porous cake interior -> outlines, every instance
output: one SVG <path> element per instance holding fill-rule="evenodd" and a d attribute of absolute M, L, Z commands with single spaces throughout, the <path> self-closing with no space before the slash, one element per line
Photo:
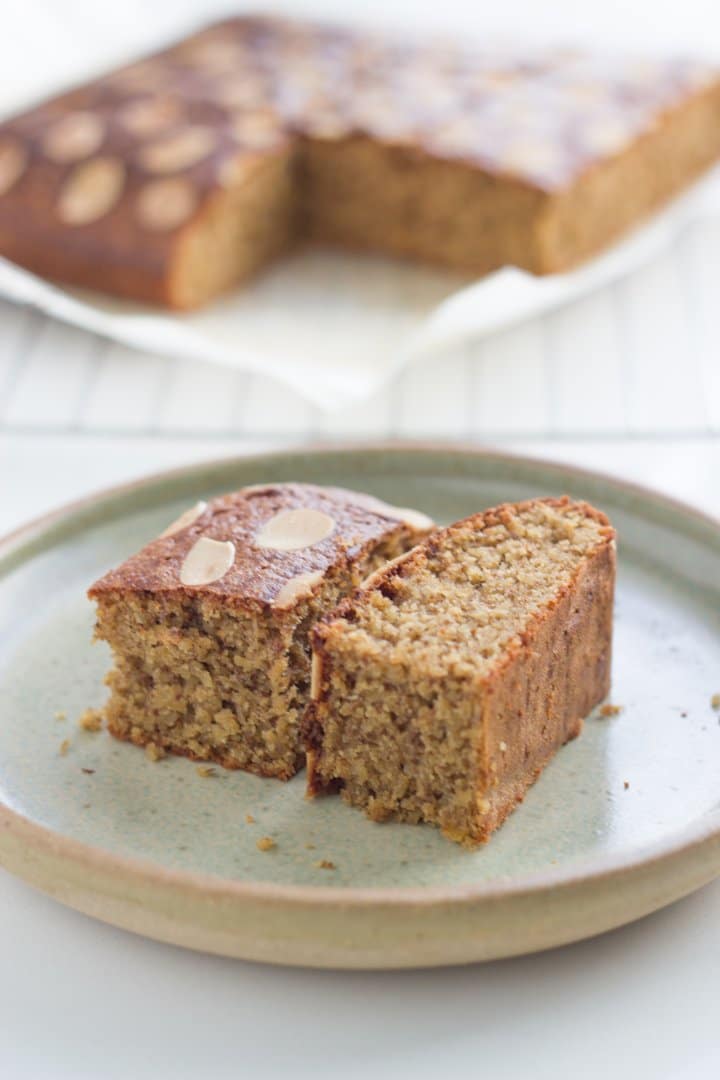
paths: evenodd
<path fill-rule="evenodd" d="M 542 194 L 522 184 L 495 177 L 460 163 L 437 160 L 405 148 L 393 147 L 360 135 L 336 140 L 300 139 L 261 161 L 237 183 L 218 193 L 198 222 L 180 236 L 173 261 L 171 293 L 175 307 L 194 308 L 263 268 L 268 262 L 304 243 L 373 251 L 449 266 L 463 273 L 486 273 L 511 261 L 532 269 L 540 266 L 531 241 L 533 220 L 542 202 Z"/>
<path fill-rule="evenodd" d="M 526 185 L 499 178 L 460 162 L 442 161 L 405 147 L 392 146 L 366 137 L 358 136 L 334 141 L 304 139 L 298 163 L 298 195 L 303 232 L 308 240 L 321 244 L 371 250 L 447 265 L 466 272 L 485 273 L 510 261 L 530 267 L 537 261 L 529 246 L 533 217 L 542 202 L 542 194 Z"/>
<path fill-rule="evenodd" d="M 294 245 L 299 232 L 299 213 L 295 188 L 294 152 L 287 148 L 256 161 L 240 181 L 217 193 L 208 209 L 194 228 L 185 230 L 181 236 L 173 266 L 172 294 L 176 306 L 183 308 L 196 307 L 248 277 Z"/>
<path fill-rule="evenodd" d="M 454 839 L 482 840 L 508 811 L 501 804 L 516 801 L 557 746 L 579 731 L 582 718 L 607 691 L 610 604 L 593 605 L 593 577 L 582 573 L 589 554 L 606 542 L 607 527 L 578 508 L 560 510 L 539 502 L 479 530 L 473 519 L 452 527 L 406 560 L 381 585 L 344 605 L 341 618 L 324 623 L 317 632 L 316 646 L 321 656 L 327 701 L 309 710 L 306 731 L 310 753 L 310 791 L 341 788 L 343 797 L 378 821 L 392 815 L 406 822 L 433 821 Z M 512 652 L 537 625 L 533 645 L 513 667 Z M 557 622 L 542 619 L 566 587 Z M 548 663 L 558 665 L 549 678 Z M 498 809 L 487 817 L 494 799 Z M 517 710 L 518 686 L 523 696 Z"/>
<path fill-rule="evenodd" d="M 116 665 L 106 679 L 112 693 L 104 710 L 110 732 L 118 737 L 194 758 L 287 779 L 305 762 L 298 722 L 308 701 L 310 674 L 309 627 L 368 573 L 405 550 L 412 543 L 404 529 L 376 546 L 365 558 L 343 572 L 329 572 L 314 594 L 285 612 L 258 603 L 249 611 L 228 598 L 205 594 L 190 595 L 177 591 L 106 591 L 98 596 L 97 636 L 111 644 Z"/>

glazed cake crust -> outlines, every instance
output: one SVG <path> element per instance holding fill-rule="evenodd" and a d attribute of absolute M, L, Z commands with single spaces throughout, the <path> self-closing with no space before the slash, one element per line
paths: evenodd
<path fill-rule="evenodd" d="M 476 275 L 510 262 L 539 273 L 565 268 L 603 246 L 691 180 L 720 154 L 720 79 L 708 66 L 683 60 L 657 61 L 602 57 L 557 50 L 534 54 L 403 42 L 348 30 L 281 19 L 242 17 L 210 27 L 163 51 L 60 96 L 0 125 L 0 253 L 48 277 L 170 306 L 189 307 L 202 303 L 304 238 L 439 262 Z"/>
<path fill-rule="evenodd" d="M 393 534 L 422 535 L 432 524 L 429 518 L 415 511 L 391 506 L 367 495 L 343 489 L 282 482 L 246 488 L 197 506 L 197 517 L 177 531 L 158 538 L 93 584 L 88 595 L 96 600 L 109 593 L 146 592 L 197 597 L 200 592 L 234 606 L 254 610 L 275 605 L 282 590 L 300 575 L 337 573 L 354 565 L 376 544 Z M 264 526 L 277 515 L 300 510 L 327 516 L 328 535 L 311 544 L 293 549 L 278 549 L 258 541 Z M 236 552 L 232 565 L 220 579 L 197 587 L 182 584 L 181 567 L 191 549 L 200 537 L 235 544 Z"/>
<path fill-rule="evenodd" d="M 448 837 L 469 845 L 485 841 L 510 813 L 560 746 L 580 733 L 583 719 L 609 690 L 615 562 L 614 532 L 604 514 L 587 505 L 562 498 L 499 507 L 439 531 L 394 564 L 377 572 L 366 585 L 318 625 L 313 634 L 313 690 L 303 726 L 308 755 L 308 794 L 337 791 L 377 821 L 393 816 L 409 822 L 429 821 L 440 826 Z"/>
<path fill-rule="evenodd" d="M 116 662 L 107 680 L 112 692 L 104 710 L 110 732 L 120 738 L 151 748 L 151 753 L 171 752 L 288 780 L 305 761 L 298 725 L 308 697 L 310 678 L 309 627 L 373 570 L 426 535 L 432 523 L 422 514 L 395 508 L 360 493 L 300 484 L 268 484 L 246 489 L 190 508 L 157 539 L 94 584 L 88 592 L 98 609 L 96 635 L 110 644 Z"/>

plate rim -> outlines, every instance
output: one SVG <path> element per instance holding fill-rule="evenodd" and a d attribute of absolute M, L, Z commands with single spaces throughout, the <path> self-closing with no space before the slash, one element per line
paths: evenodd
<path fill-rule="evenodd" d="M 484 882 L 442 886 L 339 886 L 319 884 L 299 885 L 227 878 L 197 871 L 174 869 L 145 858 L 124 855 L 77 839 L 39 823 L 12 808 L 0 796 L 0 852 L 4 849 L 3 836 L 13 836 L 43 854 L 61 855 L 77 867 L 118 874 L 138 885 L 159 886 L 171 891 L 239 901 L 268 902 L 361 909 L 383 906 L 421 908 L 440 904 L 467 905 L 555 893 L 653 867 L 695 853 L 718 851 L 717 865 L 708 869 L 706 881 L 720 874 L 720 808 L 711 811 L 669 837 L 622 852 L 592 857 L 566 868 L 538 870 L 509 881 L 501 877 Z M 578 480 L 587 479 L 672 512 L 720 535 L 720 518 L 654 488 L 607 473 L 541 457 L 504 451 L 468 441 L 438 440 L 320 441 L 316 442 L 235 453 L 154 472 L 132 480 L 102 488 L 33 518 L 0 538 L 0 579 L 6 575 L 5 560 L 58 525 L 96 507 L 173 480 L 192 479 L 192 475 L 254 462 L 286 461 L 296 454 L 317 458 L 365 453 L 376 455 L 419 452 L 450 456 L 459 454 L 543 471 Z"/>

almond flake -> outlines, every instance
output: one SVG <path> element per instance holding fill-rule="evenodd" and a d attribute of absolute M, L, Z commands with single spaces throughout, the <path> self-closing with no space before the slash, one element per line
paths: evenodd
<path fill-rule="evenodd" d="M 262 548 L 268 548 L 280 551 L 288 551 L 297 550 L 313 546 L 328 538 L 335 529 L 336 524 L 333 518 L 323 512 L 307 508 L 302 508 L 279 512 L 265 524 L 255 538 L 255 545 Z"/>
<path fill-rule="evenodd" d="M 43 140 L 43 149 L 46 156 L 54 162 L 63 164 L 80 160 L 94 154 L 102 143 L 105 136 L 105 125 L 101 118 L 91 111 L 77 111 L 60 118 L 47 132 Z"/>
<path fill-rule="evenodd" d="M 107 157 L 99 157 L 79 165 L 73 170 L 60 191 L 57 208 L 58 216 L 65 225 L 80 226 L 92 223 L 106 215 L 116 204 L 120 198 L 125 182 L 125 167 L 118 159 Z"/>
<path fill-rule="evenodd" d="M 318 571 L 299 574 L 292 578 L 284 584 L 273 601 L 273 607 L 280 609 L 291 607 L 295 601 L 308 596 L 312 593 L 314 587 L 324 579 L 324 571 Z"/>
<path fill-rule="evenodd" d="M 197 125 L 188 127 L 154 143 L 143 147 L 138 156 L 140 163 L 145 170 L 156 173 L 168 173 L 190 168 L 208 156 L 215 146 L 215 136 L 212 129 Z"/>
<path fill-rule="evenodd" d="M 203 514 L 207 507 L 207 502 L 200 500 L 196 504 L 185 511 L 167 527 L 164 531 L 160 533 L 160 538 L 168 537 L 187 528 L 192 524 Z"/>
<path fill-rule="evenodd" d="M 161 232 L 173 230 L 189 220 L 197 207 L 197 195 L 194 187 L 186 178 L 176 177 L 148 182 L 141 190 L 137 198 L 136 211 L 140 224 L 149 230 Z"/>
<path fill-rule="evenodd" d="M 190 586 L 200 586 L 209 584 L 222 578 L 232 566 L 235 558 L 235 545 L 230 541 L 219 541 L 206 537 L 200 537 L 186 555 L 180 570 L 180 580 L 183 585 Z"/>
<path fill-rule="evenodd" d="M 20 141 L 14 138 L 4 137 L 0 142 L 0 195 L 7 193 L 21 177 L 25 170 L 27 163 L 27 153 Z"/>

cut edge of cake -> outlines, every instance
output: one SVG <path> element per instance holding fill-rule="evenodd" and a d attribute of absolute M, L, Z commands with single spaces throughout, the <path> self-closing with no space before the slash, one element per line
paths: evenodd
<path fill-rule="evenodd" d="M 427 821 L 439 826 L 447 837 L 472 847 L 487 840 L 518 803 L 560 746 L 580 733 L 583 719 L 609 690 L 615 569 L 615 534 L 606 516 L 586 503 L 563 498 L 505 504 L 451 525 L 377 573 L 315 628 L 313 635 L 313 685 L 303 727 L 308 759 L 308 795 L 336 791 L 375 820 Z M 466 629 L 474 608 L 471 591 L 466 593 L 466 611 L 449 617 L 447 605 L 454 604 L 450 582 L 418 601 L 418 612 L 428 607 L 428 623 L 412 630 L 408 624 L 375 639 L 362 625 L 363 614 L 378 607 L 377 626 L 382 626 L 383 611 L 392 613 L 395 600 L 430 561 L 451 553 L 453 539 L 464 533 L 481 535 L 485 529 L 513 529 L 519 517 L 537 507 L 557 518 L 561 533 L 571 512 L 594 524 L 598 538 L 553 593 L 531 614 L 518 612 L 519 623 L 500 651 L 476 662 L 472 649 L 451 651 L 455 626 Z M 489 640 L 479 622 L 478 650 Z M 489 569 L 477 569 L 479 585 Z M 479 606 L 475 618 L 486 616 Z"/>

